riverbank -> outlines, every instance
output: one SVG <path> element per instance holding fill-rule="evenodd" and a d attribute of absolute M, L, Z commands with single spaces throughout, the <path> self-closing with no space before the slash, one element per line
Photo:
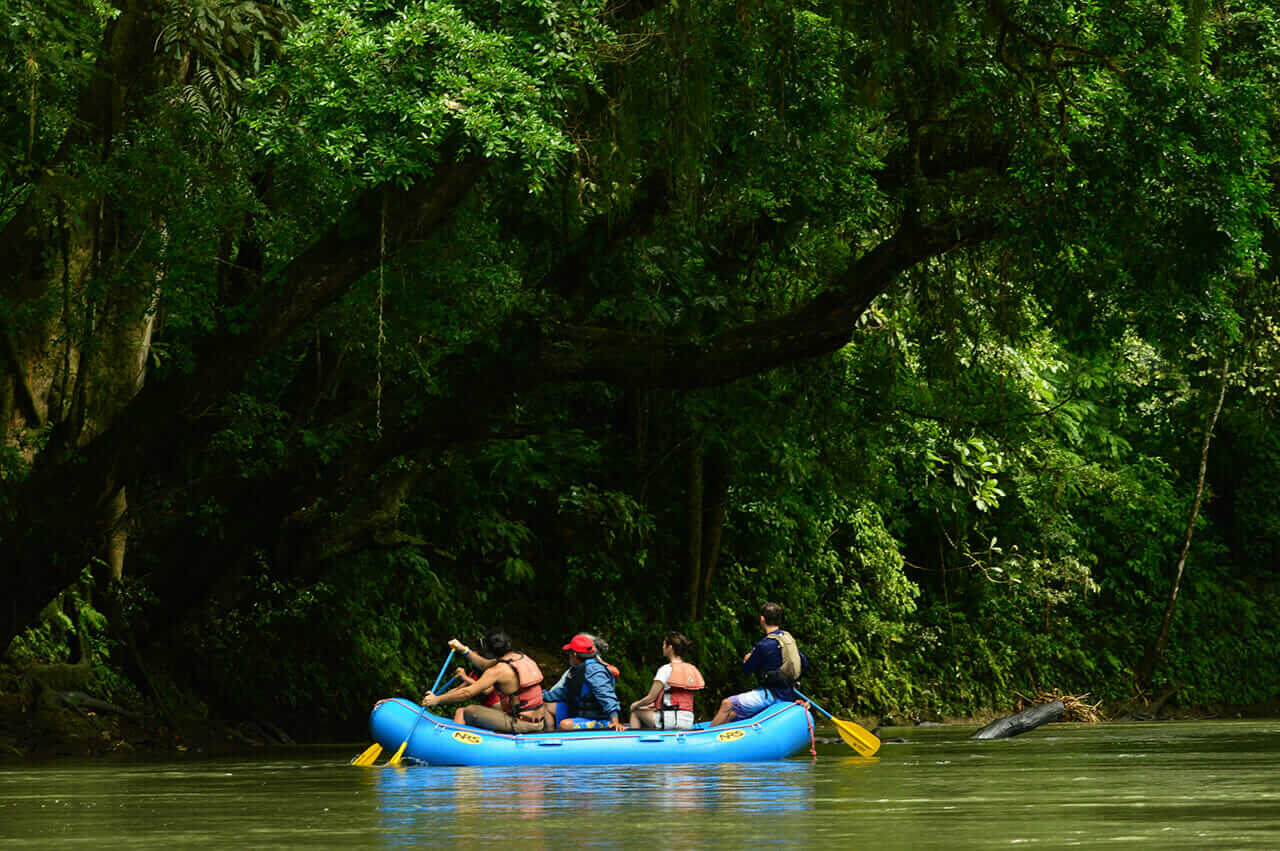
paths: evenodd
<path fill-rule="evenodd" d="M 101 670 L 86 665 L 58 663 L 0 669 L 0 762 L 74 757 L 193 752 L 231 752 L 268 745 L 293 744 L 292 737 L 269 722 L 210 720 L 188 712 L 158 712 L 131 689 L 105 686 Z"/>
<path fill-rule="evenodd" d="M 182 719 L 172 724 L 165 718 L 90 701 L 85 702 L 71 696 L 56 704 L 48 700 L 28 705 L 20 694 L 0 693 L 0 762 L 53 759 L 67 757 L 105 757 L 115 755 L 180 753 L 230 753 L 267 746 L 295 743 L 286 733 L 265 722 Z"/>
<path fill-rule="evenodd" d="M 149 713 L 58 696 L 27 704 L 20 693 L 0 693 L 0 762 L 140 754 L 159 755 L 185 752 L 223 754 L 294 743 L 288 734 L 269 722 L 185 719 L 173 722 Z M 1147 721 L 1190 721 L 1249 718 L 1280 718 L 1280 698 L 1264 704 L 1246 706 L 1225 704 L 1205 707 L 1181 707 L 1166 700 L 1153 714 L 1122 705 L 1101 708 L 1102 726 L 1110 722 Z M 940 715 L 928 712 L 908 712 L 852 718 L 869 729 L 893 728 L 897 731 L 917 727 L 982 726 L 1015 710 L 983 709 L 968 715 Z"/>

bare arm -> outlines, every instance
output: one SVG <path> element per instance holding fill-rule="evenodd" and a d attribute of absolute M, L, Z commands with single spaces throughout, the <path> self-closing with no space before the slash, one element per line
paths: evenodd
<path fill-rule="evenodd" d="M 441 695 L 435 695 L 429 691 L 423 698 L 422 705 L 428 707 L 441 704 L 461 702 L 475 698 L 483 694 L 489 689 L 495 687 L 502 672 L 495 668 L 491 668 L 478 679 L 472 682 L 457 686 Z"/>
<path fill-rule="evenodd" d="M 485 671 L 489 669 L 495 664 L 496 660 L 487 658 L 474 651 L 455 638 L 451 638 L 448 644 L 454 651 L 462 654 L 465 661 L 476 669 L 481 671 Z"/>
<path fill-rule="evenodd" d="M 664 689 L 664 684 L 659 680 L 654 680 L 650 691 L 643 697 L 639 700 L 634 702 L 630 707 L 632 711 L 639 709 L 656 709 L 658 701 Z"/>
<path fill-rule="evenodd" d="M 496 664 L 497 660 L 487 658 L 473 652 L 466 656 L 467 661 L 474 666 L 476 670 L 486 671 L 492 668 Z"/>

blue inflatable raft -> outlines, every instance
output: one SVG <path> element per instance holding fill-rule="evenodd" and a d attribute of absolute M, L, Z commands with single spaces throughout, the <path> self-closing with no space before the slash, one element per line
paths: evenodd
<path fill-rule="evenodd" d="M 391 753 L 409 738 L 404 756 L 429 764 L 481 766 L 496 765 L 576 765 L 743 762 L 779 760 L 796 753 L 812 742 L 813 720 L 805 705 L 797 703 L 778 704 L 747 720 L 712 728 L 683 731 L 650 730 L 559 732 L 510 735 L 458 724 L 429 712 L 412 702 L 398 697 L 375 705 L 370 720 L 372 739 Z"/>

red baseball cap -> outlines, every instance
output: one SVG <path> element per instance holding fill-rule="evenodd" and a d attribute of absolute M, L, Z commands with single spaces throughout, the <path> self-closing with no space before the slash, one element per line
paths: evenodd
<path fill-rule="evenodd" d="M 594 643 L 590 637 L 585 634 L 576 634 L 568 644 L 564 645 L 562 649 L 583 655 L 593 654 L 596 652 Z"/>

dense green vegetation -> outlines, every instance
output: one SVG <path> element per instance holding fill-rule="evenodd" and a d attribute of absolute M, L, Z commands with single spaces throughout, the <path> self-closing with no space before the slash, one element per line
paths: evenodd
<path fill-rule="evenodd" d="M 88 659 L 176 710 L 272 719 L 308 736 L 351 734 L 374 698 L 426 688 L 448 638 L 502 623 L 522 645 L 554 648 L 579 628 L 608 637 L 628 695 L 643 692 L 665 629 L 688 631 L 716 692 L 731 689 L 760 602 L 779 600 L 815 663 L 809 693 L 854 711 L 968 711 L 1050 687 L 1115 700 L 1174 688 L 1184 705 L 1269 701 L 1280 683 L 1280 394 L 1277 198 L 1280 14 L 1265 0 L 1112 3 L 984 0 L 662 2 L 658 0 L 0 0 L 0 551 L 0 641 L 11 664 Z"/>

